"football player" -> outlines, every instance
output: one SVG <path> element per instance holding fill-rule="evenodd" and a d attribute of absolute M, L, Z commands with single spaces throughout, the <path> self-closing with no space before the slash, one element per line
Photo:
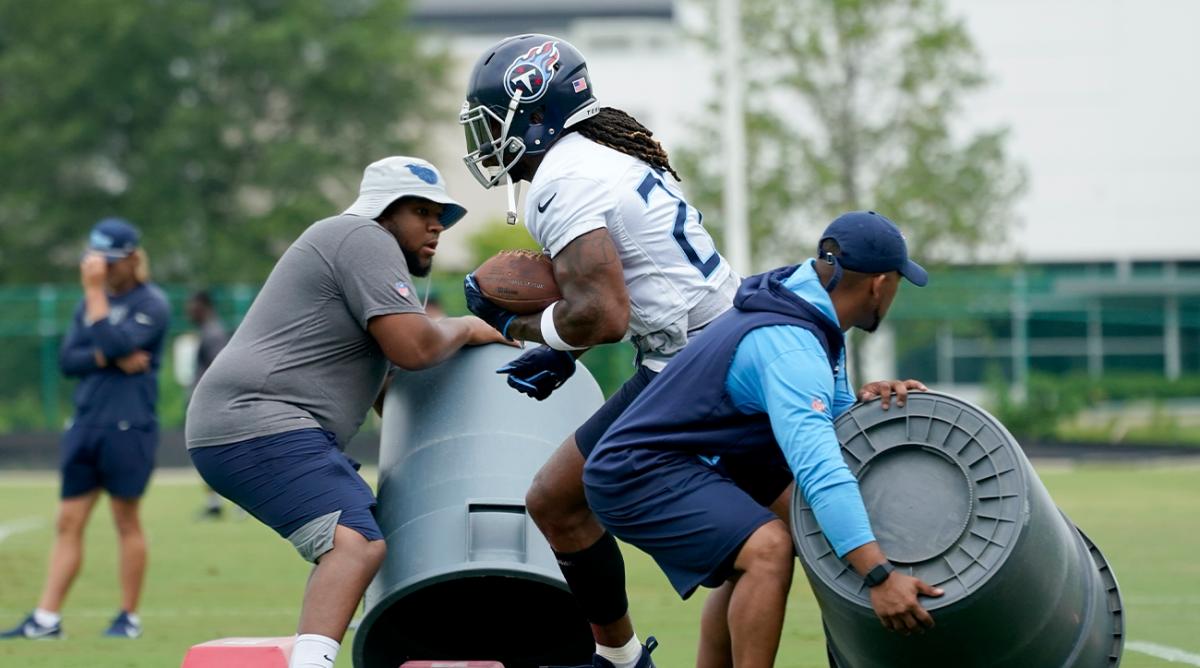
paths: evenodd
<path fill-rule="evenodd" d="M 648 668 L 653 641 L 641 645 L 629 620 L 622 557 L 615 539 L 601 527 L 588 507 L 581 478 L 585 460 L 607 428 L 695 333 L 729 308 L 740 281 L 702 226 L 702 217 L 676 185 L 679 178 L 652 132 L 622 110 L 599 106 L 583 56 L 564 39 L 536 34 L 508 37 L 484 52 L 474 67 L 460 117 L 468 144 L 467 167 L 485 188 L 506 184 L 509 194 L 509 221 L 515 221 L 516 183 L 530 181 L 523 222 L 551 258 L 562 299 L 538 314 L 517 316 L 486 300 L 470 275 L 465 285 L 469 308 L 509 338 L 543 343 L 502 368 L 514 388 L 542 400 L 574 373 L 576 357 L 589 347 L 629 337 L 637 351 L 638 371 L 552 455 L 536 477 L 526 497 L 528 511 L 553 548 L 566 581 L 590 621 L 597 646 L 594 665 L 604 668 Z M 791 481 L 784 478 L 776 495 Z"/>

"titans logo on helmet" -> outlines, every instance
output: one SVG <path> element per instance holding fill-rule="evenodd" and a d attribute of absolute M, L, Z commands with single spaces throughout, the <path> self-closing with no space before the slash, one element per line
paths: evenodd
<path fill-rule="evenodd" d="M 429 168 L 418 164 L 407 164 L 406 167 L 417 177 L 426 183 L 431 184 L 436 184 L 438 180 L 436 172 Z"/>
<path fill-rule="evenodd" d="M 554 66 L 560 59 L 556 41 L 546 41 L 542 45 L 529 49 L 526 53 L 514 60 L 505 72 L 504 87 L 511 98 L 520 89 L 522 103 L 536 101 L 545 94 L 555 73 Z"/>

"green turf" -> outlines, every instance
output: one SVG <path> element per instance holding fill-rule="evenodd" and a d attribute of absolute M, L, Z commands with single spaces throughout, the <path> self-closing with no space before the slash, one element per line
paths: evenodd
<path fill-rule="evenodd" d="M 191 476 L 160 474 L 146 500 L 144 516 L 150 541 L 151 567 L 142 610 L 146 635 L 136 641 L 100 639 L 99 635 L 117 606 L 114 537 L 106 508 L 99 508 L 89 533 L 84 569 L 65 607 L 66 641 L 0 641 L 0 665 L 36 668 L 178 666 L 188 645 L 223 636 L 287 635 L 293 630 L 307 568 L 286 543 L 251 519 L 204 523 L 192 520 L 203 496 Z M 1121 583 L 1127 609 L 1128 638 L 1200 653 L 1200 575 L 1200 467 L 1193 465 L 1122 466 L 1041 467 L 1041 476 L 1058 504 L 1101 545 Z M 0 627 L 16 623 L 35 603 L 43 579 L 56 499 L 56 483 L 50 474 L 0 474 L 0 527 L 25 519 L 42 523 L 0 539 Z M 677 668 L 693 664 L 701 597 L 682 604 L 650 560 L 630 549 L 627 563 L 633 614 L 640 632 L 657 634 L 662 644 L 655 657 L 660 668 Z M 800 574 L 790 600 L 783 644 L 777 665 L 784 667 L 825 667 L 815 604 Z M 1127 651 L 1122 665 L 1128 668 L 1182 665 Z M 336 665 L 350 666 L 350 651 L 344 650 Z"/>

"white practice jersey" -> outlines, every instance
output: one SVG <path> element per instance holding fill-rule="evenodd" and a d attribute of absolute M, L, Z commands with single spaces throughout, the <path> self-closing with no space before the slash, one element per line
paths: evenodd
<path fill-rule="evenodd" d="M 648 367 L 658 370 L 687 343 L 688 333 L 702 327 L 729 308 L 740 280 L 715 248 L 714 242 L 702 225 L 700 212 L 688 204 L 671 175 L 660 173 L 645 162 L 589 140 L 578 133 L 571 133 L 554 144 L 537 170 L 526 199 L 525 222 L 533 238 L 553 257 L 577 237 L 600 228 L 607 228 L 620 257 L 631 306 L 629 333 Z"/>

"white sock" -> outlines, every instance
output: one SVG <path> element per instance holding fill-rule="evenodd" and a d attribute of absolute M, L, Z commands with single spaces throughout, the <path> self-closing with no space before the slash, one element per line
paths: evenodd
<path fill-rule="evenodd" d="M 624 646 L 617 648 L 596 644 L 596 653 L 611 662 L 615 668 L 633 668 L 640 657 L 642 649 L 640 641 L 635 634 Z"/>
<path fill-rule="evenodd" d="M 289 664 L 289 668 L 333 668 L 340 646 L 338 642 L 328 637 L 316 634 L 301 634 L 297 636 L 293 647 Z"/>
<path fill-rule="evenodd" d="M 51 627 L 61 623 L 61 614 L 59 613 L 46 610 L 37 607 L 33 612 L 34 621 L 39 625 L 45 627 Z"/>
<path fill-rule="evenodd" d="M 127 612 L 126 615 L 128 619 L 133 625 L 141 627 L 140 621 L 140 617 L 137 613 Z"/>

